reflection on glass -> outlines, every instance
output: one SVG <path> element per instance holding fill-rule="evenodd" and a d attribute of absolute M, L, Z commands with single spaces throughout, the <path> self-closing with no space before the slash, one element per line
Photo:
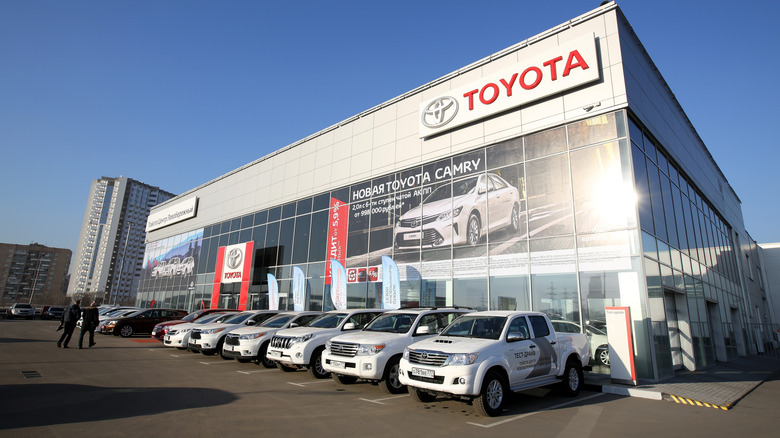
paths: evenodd
<path fill-rule="evenodd" d="M 573 233 L 574 228 L 572 214 L 569 166 L 567 155 L 563 154 L 532 161 L 526 163 L 526 173 L 527 181 L 529 234 L 532 238 Z"/>

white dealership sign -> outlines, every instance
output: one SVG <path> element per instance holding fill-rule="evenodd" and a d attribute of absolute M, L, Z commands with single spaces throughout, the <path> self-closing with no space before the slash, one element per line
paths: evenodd
<path fill-rule="evenodd" d="M 423 138 L 532 102 L 599 79 L 600 75 L 596 45 L 595 35 L 592 33 L 560 45 L 549 51 L 520 60 L 518 64 L 485 76 L 478 80 L 423 102 L 420 107 L 419 136 Z"/>
<path fill-rule="evenodd" d="M 146 227 L 146 232 L 149 232 L 197 216 L 198 197 L 193 197 L 152 212 L 148 217 Z"/>

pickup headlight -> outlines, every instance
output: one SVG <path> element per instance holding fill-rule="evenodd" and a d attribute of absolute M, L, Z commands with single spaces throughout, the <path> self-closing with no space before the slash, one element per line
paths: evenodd
<path fill-rule="evenodd" d="M 292 346 L 298 343 L 307 342 L 310 338 L 311 340 L 312 335 L 311 333 L 303 335 L 299 336 L 298 336 L 292 339 L 289 345 Z"/>
<path fill-rule="evenodd" d="M 261 332 L 261 333 L 245 334 L 239 336 L 240 341 L 241 340 L 250 340 L 259 338 L 266 334 L 267 333 Z"/>
<path fill-rule="evenodd" d="M 366 345 L 361 344 L 358 348 L 357 353 L 358 356 L 369 356 L 374 355 L 378 353 L 385 348 L 386 344 Z"/>
<path fill-rule="evenodd" d="M 225 330 L 224 326 L 223 328 L 218 328 L 206 329 L 201 331 L 201 334 L 206 334 L 206 335 L 218 333 L 224 330 Z"/>
<path fill-rule="evenodd" d="M 470 365 L 476 362 L 478 357 L 479 353 L 461 353 L 459 354 L 454 354 L 450 356 L 449 360 L 446 365 L 456 366 L 457 365 Z"/>

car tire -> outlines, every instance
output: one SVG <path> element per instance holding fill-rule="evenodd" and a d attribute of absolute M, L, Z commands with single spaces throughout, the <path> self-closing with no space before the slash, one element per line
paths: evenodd
<path fill-rule="evenodd" d="M 467 242 L 470 246 L 476 246 L 480 242 L 481 236 L 481 222 L 479 217 L 476 213 L 472 213 L 469 217 L 467 224 L 466 236 Z"/>
<path fill-rule="evenodd" d="M 227 356 L 223 354 L 223 350 L 225 338 L 224 337 L 218 341 L 217 347 L 216 351 L 219 353 L 220 357 L 224 360 L 233 360 L 233 357 Z"/>
<path fill-rule="evenodd" d="M 308 368 L 310 374 L 314 377 L 318 379 L 323 379 L 329 377 L 330 373 L 324 370 L 322 363 L 322 354 L 325 348 L 321 347 L 313 352 Z"/>
<path fill-rule="evenodd" d="M 124 325 L 119 329 L 119 333 L 121 337 L 127 338 L 132 336 L 134 332 L 133 327 L 130 325 Z"/>
<path fill-rule="evenodd" d="M 510 220 L 510 225 L 512 232 L 518 232 L 520 228 L 519 206 L 518 204 L 514 204 L 511 215 Z"/>
<path fill-rule="evenodd" d="M 507 396 L 507 386 L 506 381 L 502 375 L 495 371 L 489 371 L 484 378 L 480 394 L 474 399 L 473 404 L 474 409 L 480 414 L 491 417 L 496 416 L 500 414 Z"/>
<path fill-rule="evenodd" d="M 404 391 L 404 385 L 400 383 L 399 374 L 399 367 L 400 357 L 393 357 L 386 364 L 382 379 L 379 383 L 380 389 L 389 394 L 398 394 Z"/>
<path fill-rule="evenodd" d="M 409 394 L 412 399 L 422 403 L 429 403 L 435 401 L 436 396 L 424 390 L 414 387 L 408 387 L 409 391 Z"/>
<path fill-rule="evenodd" d="M 277 366 L 276 362 L 268 358 L 267 357 L 268 341 L 261 346 L 257 359 L 258 363 L 266 368 L 273 368 Z"/>
<path fill-rule="evenodd" d="M 576 358 L 572 358 L 567 361 L 564 371 L 560 388 L 562 393 L 567 396 L 573 397 L 579 394 L 584 380 L 584 377 L 582 367 Z"/>
<path fill-rule="evenodd" d="M 596 360 L 599 365 L 606 366 L 610 366 L 609 354 L 609 350 L 607 349 L 599 349 L 596 353 Z"/>
<path fill-rule="evenodd" d="M 334 380 L 345 385 L 354 384 L 358 379 L 357 377 L 353 376 L 342 375 L 336 374 L 332 374 L 333 381 Z"/>

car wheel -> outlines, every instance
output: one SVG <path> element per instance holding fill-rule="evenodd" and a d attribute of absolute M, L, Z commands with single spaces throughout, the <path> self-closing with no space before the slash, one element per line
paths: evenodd
<path fill-rule="evenodd" d="M 262 365 L 266 368 L 273 368 L 277 366 L 276 362 L 268 358 L 267 357 L 267 352 L 268 344 L 267 342 L 259 349 L 258 360 L 258 364 Z"/>
<path fill-rule="evenodd" d="M 128 337 L 132 336 L 134 331 L 132 326 L 128 325 L 125 325 L 120 328 L 119 332 L 120 336 L 127 338 Z"/>
<path fill-rule="evenodd" d="M 347 385 L 352 384 L 356 382 L 358 378 L 354 376 L 349 376 L 336 374 L 332 374 L 332 378 L 336 381 L 342 384 Z"/>
<path fill-rule="evenodd" d="M 397 394 L 403 392 L 405 386 L 400 382 L 399 375 L 399 364 L 400 360 L 397 356 L 390 359 L 386 365 L 382 380 L 379 383 L 379 387 L 385 392 L 392 394 Z"/>
<path fill-rule="evenodd" d="M 485 376 L 480 393 L 474 401 L 473 405 L 476 411 L 483 415 L 492 417 L 500 414 L 507 394 L 507 386 L 502 375 L 494 371 L 489 371 Z"/>
<path fill-rule="evenodd" d="M 469 218 L 467 224 L 467 243 L 472 246 L 478 245 L 481 237 L 481 221 L 476 213 L 472 213 Z"/>
<path fill-rule="evenodd" d="M 324 348 L 320 347 L 313 352 L 311 360 L 308 369 L 310 374 L 314 377 L 319 379 L 323 379 L 329 377 L 329 372 L 325 371 L 322 365 L 322 353 L 324 350 Z"/>
<path fill-rule="evenodd" d="M 596 357 L 597 362 L 601 365 L 606 366 L 610 366 L 609 354 L 609 350 L 607 349 L 599 349 L 601 350 L 597 350 Z"/>
<path fill-rule="evenodd" d="M 561 388 L 564 395 L 575 397 L 580 391 L 584 378 L 582 368 L 578 361 L 575 359 L 569 359 L 566 364 L 563 376 L 563 380 L 561 383 Z"/>
<path fill-rule="evenodd" d="M 233 357 L 227 356 L 223 354 L 224 338 L 225 340 L 224 336 L 218 343 L 217 346 L 217 350 L 215 351 L 219 352 L 220 357 L 224 360 L 233 360 Z"/>
<path fill-rule="evenodd" d="M 409 387 L 409 391 L 410 397 L 414 400 L 419 401 L 417 402 L 427 403 L 435 401 L 436 396 L 424 390 L 414 387 Z"/>
<path fill-rule="evenodd" d="M 513 232 L 517 232 L 520 228 L 519 207 L 518 203 L 517 205 L 516 203 L 513 207 L 511 215 L 511 228 Z"/>

